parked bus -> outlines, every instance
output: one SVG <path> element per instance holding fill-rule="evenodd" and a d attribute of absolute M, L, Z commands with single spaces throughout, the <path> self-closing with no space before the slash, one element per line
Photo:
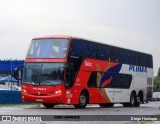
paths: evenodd
<path fill-rule="evenodd" d="M 42 103 L 45 107 L 50 108 L 54 107 L 57 104 L 62 104 L 73 105 L 77 108 L 85 108 L 87 104 L 98 104 L 102 107 L 112 107 L 116 103 L 123 104 L 124 107 L 139 107 L 141 102 L 147 101 L 148 97 L 152 97 L 153 69 L 152 55 L 123 48 L 118 47 L 110 45 L 104 44 L 70 36 L 47 36 L 45 37 L 40 37 L 32 39 L 31 43 L 26 56 L 23 72 L 22 85 L 22 97 L 23 101 L 30 102 L 35 102 Z M 17 68 L 14 73 L 14 77 L 19 80 L 22 79 L 18 76 L 19 70 L 18 72 L 19 68 Z"/>

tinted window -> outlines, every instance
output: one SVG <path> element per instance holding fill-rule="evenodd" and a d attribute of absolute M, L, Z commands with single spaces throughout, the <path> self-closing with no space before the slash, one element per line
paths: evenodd
<path fill-rule="evenodd" d="M 137 65 L 142 66 L 143 64 L 143 55 L 141 53 L 137 53 Z"/>
<path fill-rule="evenodd" d="M 95 45 L 93 43 L 89 43 L 88 50 L 88 57 L 91 58 L 95 58 Z"/>
<path fill-rule="evenodd" d="M 136 65 L 136 53 L 132 51 L 129 51 L 128 58 L 128 63 L 134 65 Z"/>
<path fill-rule="evenodd" d="M 108 60 L 108 50 L 106 46 L 99 45 L 98 48 L 97 52 L 98 56 L 97 54 L 98 58 L 99 59 Z"/>
<path fill-rule="evenodd" d="M 112 80 L 110 84 L 104 87 L 117 88 L 129 88 L 132 80 L 132 75 L 124 74 L 120 74 L 115 73 L 111 74 L 112 76 Z"/>
<path fill-rule="evenodd" d="M 79 40 L 73 40 L 71 46 L 70 50 L 72 51 L 71 54 L 71 55 L 78 56 L 83 56 L 83 43 Z"/>
<path fill-rule="evenodd" d="M 153 63 L 152 56 L 151 55 L 147 55 L 146 58 L 147 67 L 152 68 L 153 68 Z"/>
<path fill-rule="evenodd" d="M 127 51 L 123 49 L 119 49 L 118 52 L 118 58 L 119 62 L 127 64 L 125 63 L 128 63 L 128 52 Z"/>
<path fill-rule="evenodd" d="M 109 57 L 110 61 L 117 61 L 117 48 L 113 47 L 109 47 Z"/>
<path fill-rule="evenodd" d="M 97 72 L 92 72 L 88 81 L 88 87 L 97 87 Z"/>
<path fill-rule="evenodd" d="M 112 78 L 111 82 L 108 84 L 103 87 L 110 88 L 129 88 L 132 80 L 132 75 L 126 74 L 113 73 L 109 73 L 109 74 Z M 99 84 L 101 80 L 101 75 L 102 77 L 104 73 L 100 72 L 92 72 L 88 81 L 88 87 L 98 87 L 96 88 L 100 87 L 96 84 Z"/>
<path fill-rule="evenodd" d="M 83 42 L 83 56 L 85 57 L 89 57 L 89 44 L 87 42 Z"/>
<path fill-rule="evenodd" d="M 27 54 L 27 58 L 66 58 L 68 46 L 69 40 L 67 39 L 35 39 L 37 40 L 32 40 L 32 41 Z"/>

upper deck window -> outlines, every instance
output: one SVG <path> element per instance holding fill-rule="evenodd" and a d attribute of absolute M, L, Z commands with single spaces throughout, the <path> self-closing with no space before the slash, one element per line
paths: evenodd
<path fill-rule="evenodd" d="M 33 39 L 29 48 L 29 50 L 26 57 L 29 58 L 66 58 L 68 46 L 69 40 L 67 39 L 34 39 L 34 41 Z"/>

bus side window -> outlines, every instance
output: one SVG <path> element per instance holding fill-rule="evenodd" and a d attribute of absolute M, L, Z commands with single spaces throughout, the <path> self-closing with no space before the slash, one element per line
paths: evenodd
<path fill-rule="evenodd" d="M 143 64 L 142 62 L 143 65 L 141 66 L 147 67 L 147 58 L 146 60 L 147 56 L 148 55 L 143 55 L 142 58 Z"/>
<path fill-rule="evenodd" d="M 97 54 L 97 59 L 102 59 L 103 55 L 102 50 L 102 48 L 99 44 L 97 52 L 98 56 Z"/>
<path fill-rule="evenodd" d="M 141 55 L 141 64 L 139 65 L 144 66 L 145 66 L 145 56 L 143 55 Z"/>
<path fill-rule="evenodd" d="M 124 88 L 129 88 L 132 80 L 132 76 L 127 74 L 121 74 L 121 80 L 122 80 L 121 84 L 122 82 L 121 87 Z"/>
<path fill-rule="evenodd" d="M 81 41 L 77 39 L 75 39 L 71 42 L 70 51 L 71 55 L 76 56 L 82 56 L 83 54 L 83 49 Z"/>
<path fill-rule="evenodd" d="M 97 50 L 98 51 L 96 44 L 95 43 L 94 50 L 94 58 L 96 58 L 97 60 L 98 54 Z"/>
<path fill-rule="evenodd" d="M 120 87 L 120 83 L 119 80 L 118 82 L 119 78 L 118 74 L 114 73 L 116 74 L 112 74 L 112 78 L 111 85 L 113 88 L 117 88 Z"/>
<path fill-rule="evenodd" d="M 95 54 L 94 49 L 95 51 L 94 46 L 94 44 L 89 44 L 88 51 L 88 57 L 91 58 L 95 58 Z"/>
<path fill-rule="evenodd" d="M 146 55 L 146 59 L 147 67 L 149 68 L 153 68 L 152 56 L 150 55 Z"/>
<path fill-rule="evenodd" d="M 137 64 L 138 66 L 142 66 L 143 65 L 143 61 L 141 53 L 137 53 Z"/>
<path fill-rule="evenodd" d="M 103 45 L 102 50 L 102 59 L 104 60 L 108 60 L 108 56 L 109 58 L 108 53 L 108 49 L 105 45 L 105 48 Z"/>
<path fill-rule="evenodd" d="M 71 54 L 71 55 L 75 55 L 74 56 L 78 55 L 76 48 L 77 50 L 77 43 L 74 39 L 74 41 L 72 41 L 70 50 L 72 51 Z"/>
<path fill-rule="evenodd" d="M 81 44 L 81 40 L 78 40 L 77 43 L 77 49 L 76 49 L 78 53 L 78 56 L 83 56 L 83 46 L 82 48 L 83 44 L 82 42 Z"/>
<path fill-rule="evenodd" d="M 89 53 L 88 49 L 88 45 L 85 41 L 83 44 L 83 55 L 84 57 L 88 57 L 88 53 Z"/>
<path fill-rule="evenodd" d="M 119 62 L 127 64 L 128 62 L 128 52 L 127 51 L 123 49 L 119 49 L 118 53 L 118 57 L 116 58 L 119 58 Z"/>
<path fill-rule="evenodd" d="M 116 62 L 117 60 L 116 61 L 117 57 L 117 49 L 114 47 L 110 47 L 109 53 L 110 59 L 111 61 Z"/>
<path fill-rule="evenodd" d="M 111 73 L 112 77 L 112 79 L 111 83 L 105 86 L 105 87 L 110 88 L 129 88 L 132 80 L 132 75 L 125 74 Z"/>
<path fill-rule="evenodd" d="M 97 87 L 97 72 L 92 72 L 88 81 L 88 87 Z"/>
<path fill-rule="evenodd" d="M 135 52 L 131 52 L 129 60 L 129 63 L 133 64 L 131 65 L 136 65 L 136 53 Z"/>

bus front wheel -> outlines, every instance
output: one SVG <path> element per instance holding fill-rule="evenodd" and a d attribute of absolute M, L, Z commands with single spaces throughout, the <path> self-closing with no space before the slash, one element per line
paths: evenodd
<path fill-rule="evenodd" d="M 79 100 L 79 104 L 74 105 L 76 109 L 77 108 L 85 108 L 87 104 L 88 98 L 86 94 L 82 92 L 80 95 Z"/>
<path fill-rule="evenodd" d="M 52 108 L 56 105 L 55 104 L 43 103 L 43 105 L 47 108 Z"/>

